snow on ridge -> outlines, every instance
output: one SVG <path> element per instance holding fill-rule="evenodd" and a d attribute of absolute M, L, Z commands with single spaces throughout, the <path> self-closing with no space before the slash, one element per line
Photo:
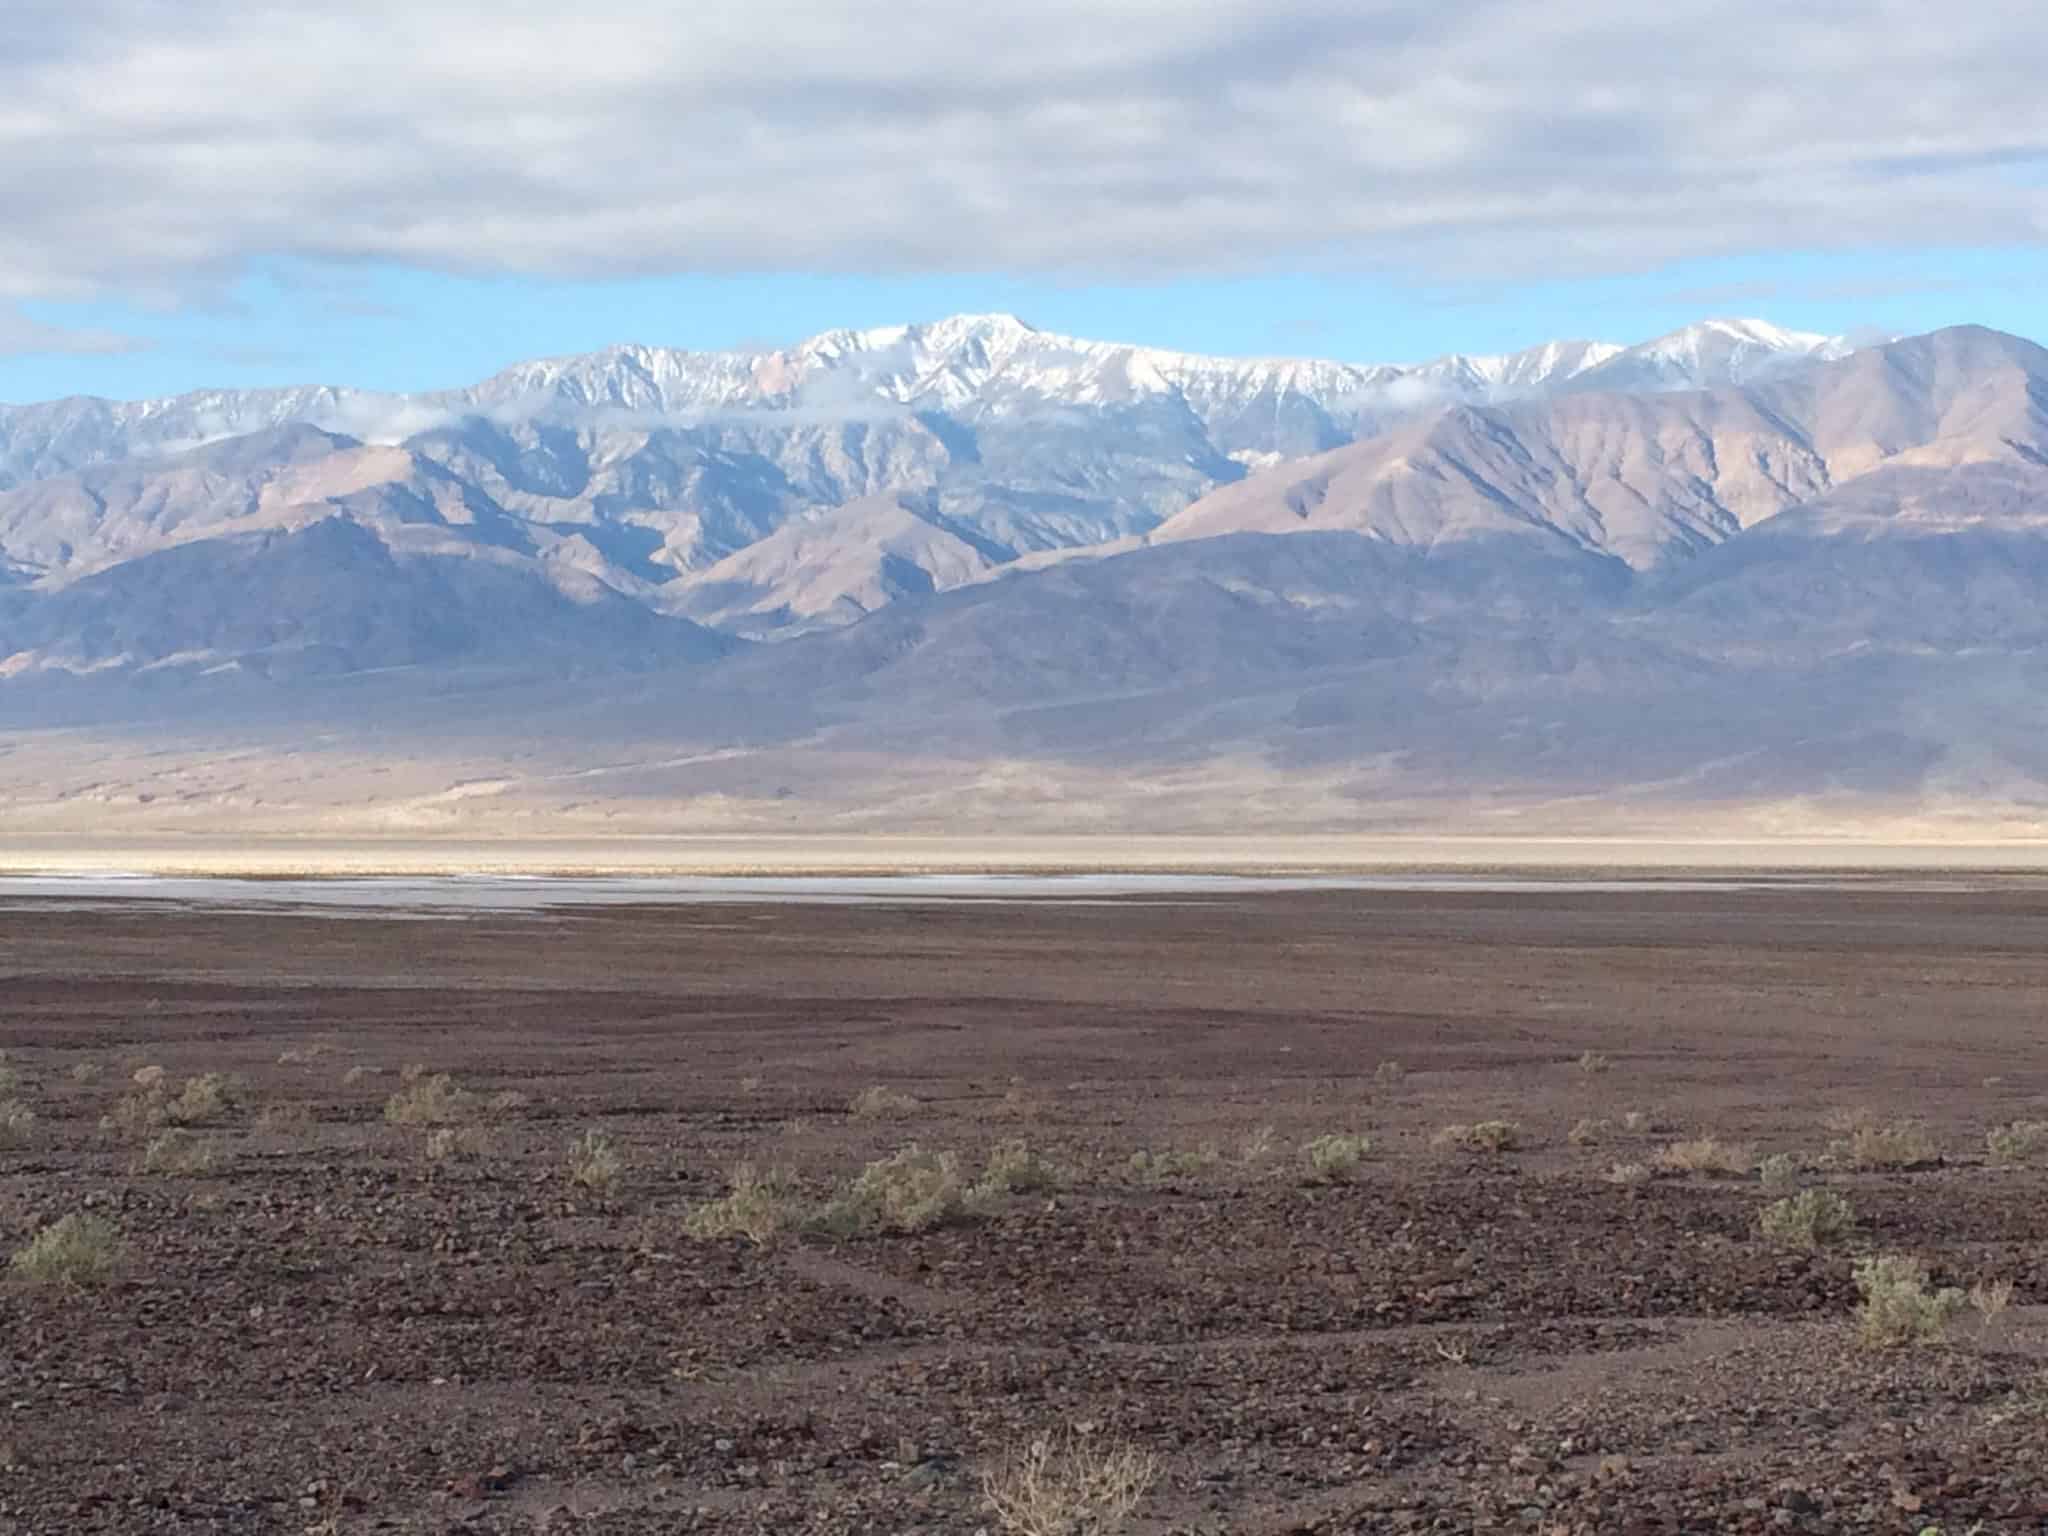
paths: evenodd
<path fill-rule="evenodd" d="M 394 442 L 466 416 L 522 416 L 560 410 L 687 421 L 723 413 L 844 412 L 850 417 L 871 407 L 1006 410 L 1021 404 L 1100 406 L 1178 394 L 1200 413 L 1273 408 L 1293 396 L 1326 411 L 1413 409 L 1444 398 L 1479 403 L 1537 393 L 1632 357 L 1673 379 L 1697 379 L 1719 368 L 1736 379 L 1786 360 L 1839 357 L 1849 350 L 1846 341 L 1747 319 L 1711 319 L 1628 349 L 1609 342 L 1555 341 L 1508 354 L 1449 354 L 1421 364 L 1362 364 L 1303 357 L 1227 357 L 1076 337 L 1037 328 L 1011 313 L 962 313 L 921 324 L 827 330 L 780 349 L 701 351 L 633 344 L 515 364 L 469 388 L 394 395 L 327 386 L 245 391 L 212 390 L 133 402 L 79 400 L 10 408 L 0 421 L 22 427 L 25 416 L 94 422 L 128 453 L 160 454 L 296 422 L 374 442 Z"/>

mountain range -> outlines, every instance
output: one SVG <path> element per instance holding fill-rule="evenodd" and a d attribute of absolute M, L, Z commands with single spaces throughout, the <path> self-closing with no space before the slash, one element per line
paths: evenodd
<path fill-rule="evenodd" d="M 1635 347 L 1583 341 L 1410 365 L 1219 359 L 1052 335 L 1000 315 L 825 334 L 784 350 L 702 354 L 633 347 L 515 367 L 472 388 L 406 397 L 318 388 L 0 407 L 0 722 L 0 825 L 106 813 L 332 817 L 374 763 L 443 763 L 453 803 L 430 771 L 406 777 L 406 804 L 523 806 L 572 819 L 633 813 L 754 825 L 997 822 L 1427 826 L 1954 815 L 2032 827 L 2048 794 L 2043 648 L 2048 596 L 2048 351 L 1977 326 L 1864 345 L 1748 321 L 1709 321 Z M 207 765 L 230 748 L 266 768 L 225 791 Z M 92 743 L 97 777 L 52 767 L 58 743 Z M 110 740 L 172 775 L 154 790 L 151 770 L 105 771 Z"/>

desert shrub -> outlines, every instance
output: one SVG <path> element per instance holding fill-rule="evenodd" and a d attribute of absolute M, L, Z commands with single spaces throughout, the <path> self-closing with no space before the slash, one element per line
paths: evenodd
<path fill-rule="evenodd" d="M 1402 1083 L 1407 1075 L 1405 1066 L 1399 1060 L 1387 1060 L 1379 1063 L 1374 1072 L 1375 1082 L 1383 1086 L 1396 1086 Z"/>
<path fill-rule="evenodd" d="M 1848 1234 L 1855 1226 L 1854 1210 L 1848 1200 L 1832 1191 L 1821 1189 L 1808 1189 L 1765 1206 L 1759 1217 L 1759 1225 L 1765 1236 L 1774 1241 L 1815 1250 Z"/>
<path fill-rule="evenodd" d="M 1568 1143 L 1576 1147 L 1596 1146 L 1612 1134 L 1613 1127 L 1612 1122 L 1604 1119 L 1582 1118 L 1573 1125 L 1567 1136 Z"/>
<path fill-rule="evenodd" d="M 1885 1124 L 1866 1123 L 1856 1126 L 1847 1136 L 1829 1144 L 1829 1156 L 1837 1163 L 1852 1167 L 1870 1169 L 1911 1167 L 1939 1161 L 1938 1149 L 1925 1128 L 1915 1123 L 1902 1121 Z"/>
<path fill-rule="evenodd" d="M 73 1065 L 70 1071 L 71 1078 L 77 1083 L 88 1083 L 96 1081 L 103 1075 L 104 1069 L 100 1063 L 90 1060 L 81 1060 Z"/>
<path fill-rule="evenodd" d="M 843 1236 L 872 1231 L 921 1232 L 968 1215 L 973 1205 L 955 1153 L 927 1151 L 913 1143 L 890 1157 L 871 1162 L 845 1192 L 817 1213 L 813 1224 L 820 1230 Z"/>
<path fill-rule="evenodd" d="M 1986 1133 L 1987 1150 L 1993 1162 L 2006 1165 L 2026 1162 L 2048 1150 L 2048 1121 L 2015 1121 L 2010 1124 L 1994 1128 Z"/>
<path fill-rule="evenodd" d="M 1611 1069 L 1611 1061 L 1606 1055 L 1587 1049 L 1577 1060 L 1575 1065 L 1582 1074 L 1590 1076 L 1605 1073 Z"/>
<path fill-rule="evenodd" d="M 408 1062 L 400 1068 L 399 1075 L 401 1084 L 410 1085 L 431 1075 L 428 1065 L 421 1062 Z"/>
<path fill-rule="evenodd" d="M 1002 1528 L 1016 1536 L 1107 1536 L 1124 1525 L 1159 1477 L 1159 1464 L 1153 1455 L 1125 1445 L 1096 1443 L 1073 1436 L 1058 1440 L 1040 1439 L 987 1473 L 983 1481 L 984 1500 Z"/>
<path fill-rule="evenodd" d="M 140 1165 L 143 1172 L 178 1177 L 195 1177 L 211 1172 L 217 1164 L 217 1148 L 211 1139 L 183 1128 L 173 1127 L 154 1137 L 144 1149 Z"/>
<path fill-rule="evenodd" d="M 1311 1177 L 1316 1181 L 1328 1183 L 1345 1182 L 1354 1176 L 1371 1148 L 1370 1139 L 1364 1135 L 1340 1134 L 1321 1135 L 1310 1142 L 1305 1151 Z"/>
<path fill-rule="evenodd" d="M 1649 1166 L 1640 1162 L 1617 1162 L 1611 1166 L 1605 1177 L 1607 1182 L 1625 1187 L 1636 1187 L 1649 1183 L 1654 1174 Z"/>
<path fill-rule="evenodd" d="M 102 1133 L 137 1139 L 154 1134 L 166 1121 L 166 1098 L 159 1079 L 157 1084 L 120 1097 L 99 1121 Z"/>
<path fill-rule="evenodd" d="M 1433 1138 L 1433 1143 L 1440 1147 L 1454 1147 L 1472 1151 L 1496 1154 L 1517 1149 L 1521 1144 L 1522 1131 L 1518 1123 L 1499 1120 L 1492 1120 L 1469 1124 L 1455 1124 L 1442 1127 Z"/>
<path fill-rule="evenodd" d="M 1885 1348 L 1940 1340 L 1965 1303 L 1963 1292 L 1953 1288 L 1930 1290 L 1926 1268 L 1915 1258 L 1891 1253 L 1857 1260 L 1852 1276 L 1862 1298 L 1856 1314 L 1861 1341 L 1872 1347 Z"/>
<path fill-rule="evenodd" d="M 590 1130 L 571 1145 L 568 1158 L 570 1178 L 573 1183 L 601 1197 L 607 1197 L 614 1191 L 624 1170 L 624 1159 L 611 1139 L 598 1131 Z"/>
<path fill-rule="evenodd" d="M 786 1169 L 757 1170 L 751 1163 L 741 1162 L 728 1175 L 728 1194 L 719 1199 L 699 1203 L 685 1216 L 684 1229 L 689 1236 L 710 1239 L 741 1237 L 758 1244 L 803 1226 L 810 1211 L 794 1175 Z"/>
<path fill-rule="evenodd" d="M 1255 1167 L 1264 1163 L 1274 1154 L 1278 1146 L 1277 1130 L 1273 1125 L 1268 1124 L 1259 1126 L 1248 1132 L 1240 1144 L 1238 1155 L 1238 1162 L 1245 1167 Z"/>
<path fill-rule="evenodd" d="M 0 1101 L 0 1145 L 22 1145 L 32 1139 L 38 1118 L 29 1107 L 17 1100 Z"/>
<path fill-rule="evenodd" d="M 84 1288 L 104 1284 L 113 1276 L 120 1257 L 119 1238 L 110 1224 L 91 1214 L 71 1214 L 42 1229 L 27 1245 L 12 1255 L 11 1274 L 22 1283 L 42 1287 Z"/>
<path fill-rule="evenodd" d="M 1145 1183 L 1159 1183 L 1193 1181 L 1213 1173 L 1220 1167 L 1222 1160 L 1219 1150 L 1212 1143 L 1204 1143 L 1194 1149 L 1143 1149 L 1132 1154 L 1126 1165 L 1131 1176 Z"/>
<path fill-rule="evenodd" d="M 1772 1190 L 1789 1190 L 1795 1185 L 1802 1170 L 1801 1160 L 1795 1155 L 1787 1153 L 1777 1153 L 1763 1158 L 1757 1165 L 1758 1177 L 1763 1187 Z"/>
<path fill-rule="evenodd" d="M 2048 1423 L 2048 1370 L 2036 1369 L 2029 1378 L 2015 1384 L 2000 1406 L 1987 1415 L 1989 1422 L 1994 1425 L 2016 1422 L 2031 1424 Z"/>
<path fill-rule="evenodd" d="M 856 1118 L 869 1119 L 901 1118 L 916 1113 L 920 1103 L 914 1097 L 878 1084 L 866 1088 L 852 1098 L 848 1105 L 848 1112 Z"/>
<path fill-rule="evenodd" d="M 1988 1334 L 1998 1322 L 2010 1304 L 2014 1290 L 2014 1283 L 2008 1279 L 1992 1282 L 1978 1282 L 1971 1287 L 1967 1299 L 1970 1306 L 1978 1313 L 1982 1331 Z"/>
<path fill-rule="evenodd" d="M 516 1114 L 531 1106 L 531 1096 L 524 1092 L 516 1090 L 504 1090 L 490 1096 L 485 1102 L 485 1109 L 496 1115 Z"/>
<path fill-rule="evenodd" d="M 191 1125 L 208 1123 L 223 1116 L 230 1107 L 231 1091 L 228 1079 L 219 1073 L 206 1073 L 187 1079 L 178 1094 L 167 1100 L 164 1106 L 165 1118 L 177 1125 Z"/>
<path fill-rule="evenodd" d="M 1747 1176 L 1755 1166 L 1754 1150 L 1748 1144 L 1726 1143 L 1712 1137 L 1701 1137 L 1673 1143 L 1658 1153 L 1658 1166 L 1674 1171 L 1739 1176 Z"/>
<path fill-rule="evenodd" d="M 1060 1170 L 1036 1152 L 1022 1138 L 1010 1138 L 998 1143 L 991 1151 L 985 1171 L 970 1192 L 976 1200 L 983 1202 L 1014 1194 L 1036 1193 L 1058 1188 L 1064 1181 Z"/>
<path fill-rule="evenodd" d="M 166 1071 L 161 1065 L 147 1064 L 135 1070 L 130 1079 L 134 1085 L 145 1090 L 159 1088 L 166 1080 L 167 1076 Z"/>
<path fill-rule="evenodd" d="M 421 1148 L 428 1162 L 437 1164 L 473 1161 L 481 1157 L 487 1149 L 488 1143 L 482 1132 L 474 1127 L 454 1125 L 440 1127 L 429 1132 Z"/>
<path fill-rule="evenodd" d="M 406 1125 L 451 1125 L 466 1117 L 470 1106 L 470 1096 L 455 1086 L 448 1074 L 414 1075 L 404 1079 L 404 1085 L 386 1101 L 384 1116 L 390 1123 Z"/>

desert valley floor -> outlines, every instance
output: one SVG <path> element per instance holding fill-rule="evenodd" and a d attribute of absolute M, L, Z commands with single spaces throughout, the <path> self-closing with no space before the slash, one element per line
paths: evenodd
<path fill-rule="evenodd" d="M 1130 1532 L 2042 1532 L 2048 1503 L 2048 881 L 1921 881 L 1920 888 L 1862 883 L 1706 888 L 1294 892 L 1039 902 L 751 904 L 344 916 L 116 902 L 0 903 L 0 1230 L 8 1255 L 66 1217 L 97 1247 L 79 1267 L 16 1262 L 0 1282 L 0 1534 L 190 1532 L 999 1533 L 982 1478 L 1048 1436 L 1064 1451 L 1131 1447 L 1157 1463 Z M 1957 1300 L 1920 1341 L 1883 1345 L 1858 1331 L 1858 1258 L 1911 1255 Z M 1804 1189 L 1842 1196 L 1809 1245 L 1761 1221 Z M 914 1210 L 861 1170 L 916 1144 Z"/>

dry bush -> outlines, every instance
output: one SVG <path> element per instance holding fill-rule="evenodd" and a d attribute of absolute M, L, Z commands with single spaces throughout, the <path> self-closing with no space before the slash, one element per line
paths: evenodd
<path fill-rule="evenodd" d="M 69 1072 L 72 1080 L 82 1084 L 97 1081 L 103 1074 L 104 1069 L 100 1063 L 90 1060 L 81 1060 L 73 1065 Z"/>
<path fill-rule="evenodd" d="M 1002 1098 L 994 1103 L 994 1112 L 1010 1118 L 1035 1118 L 1041 1111 L 1041 1105 L 1034 1099 L 1026 1082 L 1020 1077 L 1012 1076 L 1009 1080 Z"/>
<path fill-rule="evenodd" d="M 1582 1118 L 1573 1125 L 1567 1136 L 1568 1144 L 1577 1147 L 1598 1145 L 1612 1134 L 1613 1124 L 1610 1120 Z"/>
<path fill-rule="evenodd" d="M 1987 1150 L 1993 1163 L 2004 1165 L 2024 1163 L 2048 1150 L 2048 1121 L 2016 1121 L 1992 1129 L 1986 1133 Z"/>
<path fill-rule="evenodd" d="M 352 1066 L 345 1071 L 341 1080 L 344 1086 L 352 1087 L 378 1075 L 382 1069 L 372 1065 L 360 1064 Z"/>
<path fill-rule="evenodd" d="M 1850 1202 L 1835 1192 L 1822 1189 L 1809 1189 L 1767 1205 L 1759 1215 L 1759 1225 L 1765 1236 L 1771 1240 L 1807 1249 L 1816 1249 L 1846 1236 L 1854 1227 L 1856 1218 Z"/>
<path fill-rule="evenodd" d="M 1273 1156 L 1278 1147 L 1277 1129 L 1268 1124 L 1259 1126 L 1246 1134 L 1239 1146 L 1238 1163 L 1248 1168 L 1260 1166 Z"/>
<path fill-rule="evenodd" d="M 976 1209 L 954 1153 L 927 1151 L 913 1143 L 890 1157 L 869 1163 L 847 1191 L 817 1212 L 812 1223 L 818 1230 L 841 1236 L 877 1231 L 917 1233 L 966 1217 Z"/>
<path fill-rule="evenodd" d="M 456 1087 L 448 1074 L 414 1075 L 404 1078 L 405 1085 L 388 1099 L 384 1109 L 384 1117 L 389 1123 L 407 1125 L 451 1125 L 465 1118 L 470 1110 L 470 1095 Z"/>
<path fill-rule="evenodd" d="M 697 1204 L 685 1217 L 684 1229 L 689 1236 L 710 1239 L 742 1237 L 759 1245 L 804 1225 L 809 1215 L 808 1205 L 792 1172 L 781 1168 L 759 1171 L 750 1163 L 742 1162 L 732 1169 L 728 1177 L 729 1193 L 722 1198 Z"/>
<path fill-rule="evenodd" d="M 2048 1371 L 2036 1371 L 2029 1379 L 2015 1385 L 2001 1405 L 1987 1415 L 1988 1422 L 1995 1425 L 2017 1422 L 2032 1424 L 2048 1422 Z"/>
<path fill-rule="evenodd" d="M 1605 1177 L 1607 1182 L 1624 1187 L 1637 1187 L 1648 1183 L 1653 1177 L 1653 1172 L 1647 1165 L 1640 1162 L 1617 1162 L 1611 1166 Z"/>
<path fill-rule="evenodd" d="M 992 1149 L 984 1172 L 969 1194 L 976 1203 L 987 1203 L 1008 1195 L 1038 1193 L 1059 1188 L 1065 1181 L 1062 1171 L 1035 1151 L 1022 1138 L 1010 1138 L 1000 1142 Z"/>
<path fill-rule="evenodd" d="M 205 1124 L 223 1117 L 231 1107 L 232 1092 L 229 1080 L 220 1073 L 206 1073 L 188 1079 L 176 1096 L 169 1099 L 164 1106 L 164 1117 L 174 1124 L 183 1125 Z"/>
<path fill-rule="evenodd" d="M 1522 1145 L 1522 1132 L 1519 1123 L 1497 1120 L 1491 1120 L 1470 1124 L 1451 1124 L 1440 1129 L 1432 1139 L 1433 1145 L 1494 1154 L 1515 1150 Z"/>
<path fill-rule="evenodd" d="M 1670 1144 L 1658 1154 L 1657 1162 L 1660 1167 L 1673 1171 L 1747 1177 L 1755 1165 L 1754 1149 L 1747 1144 L 1722 1142 L 1715 1137 L 1700 1137 Z"/>
<path fill-rule="evenodd" d="M 1198 1180 L 1217 1171 L 1222 1163 L 1221 1152 L 1211 1143 L 1204 1143 L 1195 1149 L 1142 1149 L 1132 1154 L 1126 1165 L 1132 1177 L 1142 1182 L 1155 1184 Z"/>
<path fill-rule="evenodd" d="M 568 1157 L 570 1179 L 574 1184 L 602 1198 L 608 1198 L 614 1191 L 624 1171 L 624 1159 L 610 1137 L 591 1129 L 570 1146 Z"/>
<path fill-rule="evenodd" d="M 212 1172 L 217 1164 L 217 1147 L 211 1139 L 186 1129 L 174 1127 L 154 1137 L 144 1149 L 140 1162 L 142 1172 L 177 1177 L 198 1177 Z"/>
<path fill-rule="evenodd" d="M 1854 1265 L 1853 1278 L 1863 1299 L 1856 1312 L 1860 1337 L 1867 1346 L 1882 1348 L 1940 1341 L 1965 1303 L 1964 1294 L 1956 1288 L 1929 1289 L 1927 1269 L 1916 1259 L 1906 1255 L 1891 1254 L 1862 1258 Z"/>
<path fill-rule="evenodd" d="M 1369 1137 L 1361 1134 L 1340 1134 L 1322 1135 L 1311 1141 L 1305 1150 L 1311 1178 L 1317 1182 L 1329 1183 L 1346 1182 L 1356 1174 L 1372 1145 Z"/>
<path fill-rule="evenodd" d="M 1887 1124 L 1860 1124 L 1845 1137 L 1829 1144 L 1829 1157 L 1839 1164 L 1862 1169 L 1894 1169 L 1925 1165 L 1940 1161 L 1938 1148 L 1926 1129 L 1917 1123 L 1901 1121 Z"/>
<path fill-rule="evenodd" d="M 920 1106 L 914 1097 L 878 1084 L 866 1088 L 852 1098 L 848 1105 L 848 1112 L 856 1118 L 867 1119 L 902 1118 L 916 1113 Z"/>
<path fill-rule="evenodd" d="M 167 1074 L 162 1065 L 148 1064 L 134 1070 L 131 1080 L 136 1086 L 145 1090 L 158 1088 L 165 1082 Z"/>
<path fill-rule="evenodd" d="M 490 1096 L 485 1102 L 485 1108 L 494 1115 L 515 1115 L 531 1106 L 532 1100 L 529 1094 L 517 1090 L 504 1090 Z"/>
<path fill-rule="evenodd" d="M 0 1145 L 24 1145 L 32 1139 L 38 1118 L 29 1107 L 17 1100 L 0 1101 Z"/>
<path fill-rule="evenodd" d="M 402 1084 L 409 1085 L 429 1076 L 430 1070 L 427 1064 L 419 1062 L 408 1062 L 400 1068 L 399 1075 Z"/>
<path fill-rule="evenodd" d="M 1101 1444 L 1071 1436 L 1038 1440 L 985 1475 L 982 1486 L 987 1505 L 1003 1529 L 1017 1536 L 1107 1536 L 1123 1527 L 1159 1477 L 1159 1463 L 1153 1455 L 1122 1444 Z"/>
<path fill-rule="evenodd" d="M 1874 1112 L 1865 1106 L 1830 1109 L 1823 1117 L 1822 1124 L 1824 1129 L 1837 1136 L 1845 1136 L 1862 1129 L 1875 1125 L 1877 1121 Z"/>
<path fill-rule="evenodd" d="M 153 1085 L 120 1097 L 102 1117 L 99 1123 L 101 1133 L 137 1139 L 154 1134 L 166 1121 L 166 1100 L 159 1078 Z"/>
<path fill-rule="evenodd" d="M 1973 1285 L 1968 1294 L 1968 1303 L 1979 1315 L 1981 1332 L 1988 1335 L 2000 1320 L 2010 1304 L 2014 1290 L 2014 1283 L 2008 1279 L 1991 1282 L 1979 1282 Z"/>
<path fill-rule="evenodd" d="M 112 1278 L 120 1258 L 119 1238 L 110 1224 L 91 1214 L 71 1214 L 42 1229 L 28 1244 L 13 1255 L 9 1269 L 20 1283 L 34 1286 L 78 1289 L 102 1285 Z"/>
<path fill-rule="evenodd" d="M 423 1143 L 423 1153 L 429 1162 L 436 1164 L 473 1161 L 483 1156 L 488 1149 L 488 1140 L 478 1128 L 463 1126 L 443 1126 L 430 1132 Z"/>
<path fill-rule="evenodd" d="M 1605 1073 L 1611 1069 L 1611 1061 L 1606 1055 L 1587 1049 L 1577 1060 L 1575 1065 L 1582 1074 L 1590 1076 Z"/>
<path fill-rule="evenodd" d="M 1802 1170 L 1802 1162 L 1796 1155 L 1787 1153 L 1775 1153 L 1762 1159 L 1757 1166 L 1759 1180 L 1763 1187 L 1770 1190 L 1789 1190 L 1795 1185 Z"/>
<path fill-rule="evenodd" d="M 1374 1071 L 1374 1081 L 1381 1086 L 1397 1086 L 1403 1082 L 1407 1074 L 1405 1066 L 1399 1060 L 1388 1060 L 1380 1062 Z"/>

